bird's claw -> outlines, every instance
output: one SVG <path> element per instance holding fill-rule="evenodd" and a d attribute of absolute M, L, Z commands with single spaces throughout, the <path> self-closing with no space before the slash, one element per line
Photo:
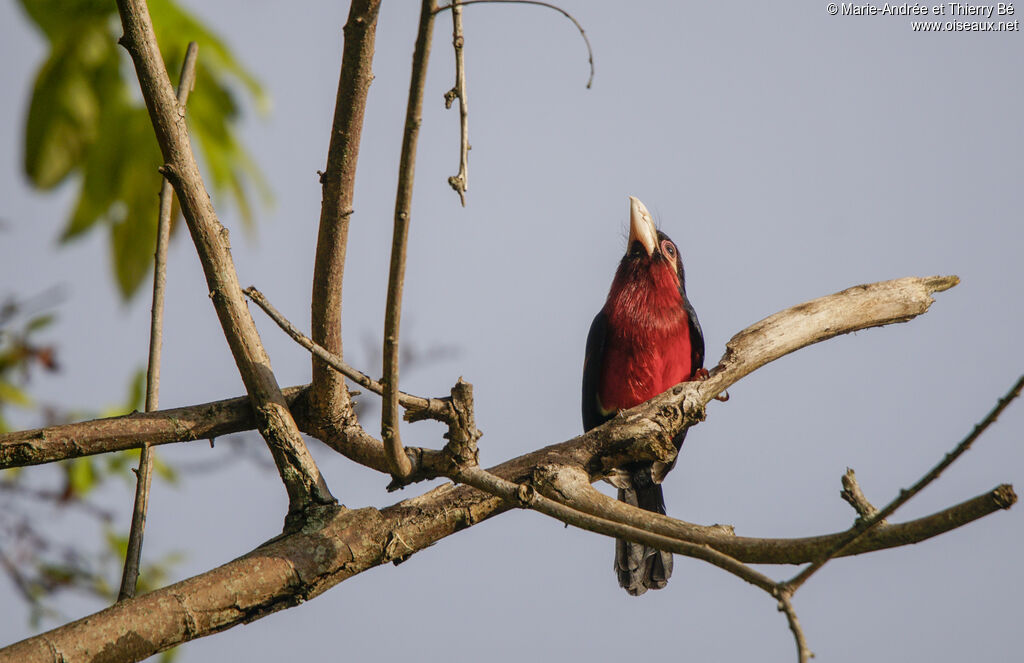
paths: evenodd
<path fill-rule="evenodd" d="M 708 379 L 710 375 L 708 370 L 705 368 L 699 368 L 694 373 L 690 381 L 704 381 Z M 715 400 L 722 402 L 727 402 L 729 399 L 729 395 L 727 391 L 725 391 L 715 396 Z"/>

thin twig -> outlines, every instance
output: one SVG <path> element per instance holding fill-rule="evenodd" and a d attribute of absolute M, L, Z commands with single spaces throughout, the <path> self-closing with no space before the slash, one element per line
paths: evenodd
<path fill-rule="evenodd" d="M 976 425 L 972 432 L 950 452 L 933 468 L 909 489 L 902 489 L 898 496 L 885 507 L 869 518 L 863 520 L 861 527 L 852 529 L 823 556 L 808 566 L 784 584 L 792 594 L 826 563 L 835 556 L 841 555 L 843 551 L 881 522 L 933 481 L 938 478 L 945 469 L 960 457 L 997 418 L 1010 402 L 1019 396 L 1024 385 L 1024 375 L 1022 375 L 1006 394 L 998 401 L 996 405 L 980 423 Z"/>
<path fill-rule="evenodd" d="M 558 6 L 553 4 L 536 0 L 464 0 L 437 8 L 434 13 L 439 13 L 445 10 L 454 10 L 456 4 L 464 6 L 476 4 L 518 4 L 539 6 L 551 9 L 560 13 L 571 21 L 578 30 L 585 43 L 588 53 L 588 61 L 590 70 L 590 74 L 586 86 L 587 89 L 591 88 L 594 76 L 594 67 L 593 52 L 588 38 L 582 26 L 570 13 Z"/>
<path fill-rule="evenodd" d="M 168 179 L 163 179 L 161 185 L 154 273 L 149 353 L 147 374 L 145 412 L 152 412 L 158 410 L 161 351 L 163 330 L 164 298 L 166 287 L 166 265 L 170 235 L 173 189 Z M 154 459 L 150 444 L 144 444 L 141 448 L 133 513 L 118 601 L 133 597 L 137 585 Z M 178 112 L 184 112 L 190 93 L 194 86 L 198 45 L 194 41 L 189 43 L 184 59 L 177 90 Z"/>
<path fill-rule="evenodd" d="M 462 10 L 460 0 L 453 0 L 451 7 L 453 22 L 453 42 L 455 57 L 455 86 L 445 94 L 445 105 L 449 110 L 455 98 L 459 100 L 460 128 L 460 164 L 458 174 L 449 178 L 448 183 L 459 195 L 461 204 L 465 208 L 465 194 L 468 189 L 468 154 L 469 150 L 468 121 L 468 104 L 466 90 L 464 55 L 464 38 L 462 22 Z"/>
<path fill-rule="evenodd" d="M 256 287 L 251 286 L 243 290 L 244 294 L 255 303 L 284 331 L 303 347 L 333 369 L 367 390 L 382 396 L 385 389 L 382 384 L 346 363 L 343 359 L 329 352 L 306 336 L 284 317 L 266 298 Z M 399 404 L 403 407 L 416 412 L 423 411 L 431 417 L 447 422 L 448 404 L 447 399 L 426 398 L 399 391 L 397 395 Z"/>
<path fill-rule="evenodd" d="M 798 654 L 798 663 L 807 663 L 809 659 L 815 657 L 812 651 L 808 648 L 805 637 L 794 608 L 792 604 L 791 595 L 781 590 L 777 595 L 778 603 L 778 610 L 786 615 L 789 626 L 794 638 Z"/>
<path fill-rule="evenodd" d="M 398 402 L 399 361 L 398 356 L 402 298 L 414 177 L 417 140 L 421 123 L 422 104 L 433 26 L 434 0 L 423 0 L 416 43 L 414 51 L 397 189 L 384 330 L 382 383 L 384 387 L 381 432 L 382 439 L 392 475 L 398 479 L 411 475 L 412 465 L 403 448 L 399 431 Z"/>

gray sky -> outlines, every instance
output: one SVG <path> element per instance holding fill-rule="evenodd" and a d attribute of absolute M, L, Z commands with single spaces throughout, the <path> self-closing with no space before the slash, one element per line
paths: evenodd
<path fill-rule="evenodd" d="M 838 496 L 840 475 L 851 465 L 872 502 L 884 503 L 923 474 L 980 420 L 1021 371 L 1024 115 L 1022 33 L 914 33 L 909 17 L 830 16 L 825 3 L 566 3 L 594 44 L 597 73 L 588 91 L 585 48 L 570 22 L 536 7 L 476 6 L 464 10 L 472 145 L 467 208 L 445 184 L 458 167 L 457 111 L 444 111 L 442 97 L 453 81 L 449 20 L 437 23 L 417 170 L 402 338 L 420 347 L 455 347 L 459 354 L 403 375 L 404 389 L 439 396 L 461 375 L 476 385 L 482 461 L 489 465 L 579 433 L 579 379 L 586 331 L 605 296 L 624 243 L 629 194 L 641 198 L 680 247 L 713 366 L 731 335 L 769 313 L 852 285 L 910 275 L 959 274 L 962 285 L 938 296 L 931 312 L 911 323 L 852 335 L 801 351 L 744 379 L 690 436 L 665 489 L 669 514 L 691 521 L 731 523 L 745 536 L 803 536 L 845 529 L 854 515 Z M 518 511 L 448 538 L 400 566 L 372 569 L 300 607 L 185 646 L 181 662 L 316 658 L 379 661 L 659 657 L 671 660 L 792 660 L 793 639 L 768 596 L 705 564 L 679 557 L 669 588 L 633 600 L 615 585 L 611 541 Z M 1013 660 L 1024 647 L 1019 621 L 1024 538 L 1020 506 L 921 545 L 831 563 L 796 596 L 795 604 L 817 660 Z M 306 328 L 320 193 L 315 172 L 324 165 L 339 64 L 344 3 L 233 2 L 190 3 L 261 79 L 275 102 L 270 116 L 248 120 L 243 136 L 272 184 L 277 206 L 261 214 L 256 235 L 246 238 L 236 209 L 222 208 L 243 285 L 254 284 L 297 324 Z M 126 306 L 117 301 L 101 235 L 56 251 L 55 242 L 74 194 L 34 195 L 19 172 L 25 105 L 44 46 L 11 2 L 0 4 L 0 155 L 0 294 L 63 285 L 69 294 L 56 329 L 64 371 L 32 382 L 39 400 L 97 409 L 122 400 L 130 373 L 145 363 L 148 304 L 144 294 Z M 381 329 L 398 153 L 417 10 L 414 2 L 391 2 L 382 11 L 351 233 L 345 297 L 345 339 L 352 361 L 366 364 Z M 246 462 L 172 486 L 158 485 L 152 499 L 145 555 L 186 552 L 177 577 L 186 577 L 241 554 L 279 531 L 287 500 L 276 474 Z M 169 407 L 242 394 L 242 387 L 209 304 L 195 252 L 183 234 L 172 247 L 161 405 Z M 900 521 L 932 512 L 1024 476 L 1024 408 L 1017 404 L 948 474 L 896 514 Z M 349 506 L 385 505 L 424 492 L 425 485 L 386 495 L 387 479 L 311 444 L 335 495 Z M 309 381 L 309 359 L 255 311 L 282 385 Z M 0 643 L 30 635 L 22 605 L 0 580 Z M 230 447 L 196 443 L 158 451 L 172 462 L 199 463 L 222 457 Z M 421 424 L 404 433 L 408 443 L 440 446 L 439 430 Z M 71 618 L 96 610 L 94 603 L 70 598 L 62 607 Z M 100 497 L 123 508 L 125 528 L 131 495 L 125 488 Z M 451 294 L 466 296 L 473 305 L 444 308 Z M 766 568 L 776 578 L 794 570 Z"/>

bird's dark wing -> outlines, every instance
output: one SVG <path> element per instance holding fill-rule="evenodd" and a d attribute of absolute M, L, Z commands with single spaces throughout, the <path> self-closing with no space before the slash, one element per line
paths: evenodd
<path fill-rule="evenodd" d="M 586 345 L 582 385 L 582 415 L 584 430 L 588 431 L 611 418 L 602 413 L 598 400 L 599 386 L 608 324 L 606 315 L 601 311 L 595 316 L 589 331 Z"/>
<path fill-rule="evenodd" d="M 704 338 L 700 324 L 695 311 L 688 298 L 683 294 L 683 307 L 687 314 L 689 325 L 691 352 L 691 365 L 693 371 L 704 366 L 704 355 L 705 349 Z"/>

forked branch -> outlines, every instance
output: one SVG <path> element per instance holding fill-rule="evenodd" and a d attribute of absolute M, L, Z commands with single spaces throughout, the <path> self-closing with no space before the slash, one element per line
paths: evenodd
<path fill-rule="evenodd" d="M 530 453 L 481 473 L 472 463 L 462 468 L 433 464 L 435 475 L 449 472 L 462 481 L 497 476 L 500 498 L 468 486 L 447 485 L 385 509 L 339 510 L 305 530 L 285 535 L 228 565 L 147 595 L 0 651 L 0 661 L 50 661 L 54 646 L 67 657 L 80 651 L 100 651 L 105 643 L 130 638 L 141 646 L 121 655 L 119 660 L 137 660 L 182 642 L 246 622 L 313 597 L 356 573 L 410 554 L 460 530 L 512 508 L 524 506 L 520 493 L 531 503 L 536 494 L 579 514 L 590 510 L 583 501 L 568 498 L 571 489 L 544 478 L 551 465 L 600 496 L 588 484 L 624 460 L 669 458 L 660 438 L 671 440 L 675 430 L 699 419 L 714 394 L 761 365 L 801 347 L 840 333 L 909 319 L 928 310 L 932 293 L 954 285 L 956 278 L 899 279 L 857 287 L 776 314 L 738 334 L 708 381 L 683 385 L 580 437 Z M 726 567 L 741 563 L 810 563 L 834 548 L 846 533 L 799 539 L 755 539 L 733 536 L 729 529 L 700 527 L 663 517 L 624 525 L 598 511 L 600 521 L 618 525 L 608 530 L 616 536 L 669 539 L 673 550 L 692 550 Z M 0 436 L 0 458 L 38 460 L 41 454 L 74 456 L 94 448 L 89 436 L 126 435 L 117 428 L 130 426 L 144 439 L 171 441 L 175 425 L 198 415 L 198 408 L 183 408 L 157 416 L 148 414 Z M 912 543 L 944 530 L 942 523 L 970 521 L 1013 504 L 1017 499 L 1009 485 L 915 522 L 879 525 L 841 551 L 843 555 Z M 178 439 L 188 439 L 188 431 L 252 427 L 253 415 L 242 399 L 204 406 L 208 416 L 181 429 Z M 332 445 L 376 468 L 386 468 L 382 447 L 366 447 L 363 439 L 331 440 Z M 325 541 L 335 542 L 330 556 L 308 555 Z M 153 613 L 143 626 L 130 618 L 137 609 Z M 297 409 L 303 427 L 316 426 L 302 407 Z M 791 603 L 780 604 L 798 630 Z M 762 577 L 748 575 L 755 586 L 767 585 Z M 169 604 L 181 607 L 170 611 L 154 609 Z M 508 501 L 510 485 L 516 485 L 512 501 Z M 346 445 L 362 445 L 357 453 Z M 424 455 L 436 461 L 439 452 Z"/>
<path fill-rule="evenodd" d="M 335 503 L 303 441 L 279 387 L 239 286 L 225 227 L 220 224 L 204 185 L 192 151 L 187 129 L 158 47 L 145 0 L 118 0 L 118 8 L 124 30 L 121 42 L 132 57 L 146 104 L 165 163 L 161 171 L 173 185 L 205 274 L 209 293 L 235 361 L 252 402 L 260 432 L 267 442 L 289 496 L 289 517 L 296 518 L 311 505 Z"/>

